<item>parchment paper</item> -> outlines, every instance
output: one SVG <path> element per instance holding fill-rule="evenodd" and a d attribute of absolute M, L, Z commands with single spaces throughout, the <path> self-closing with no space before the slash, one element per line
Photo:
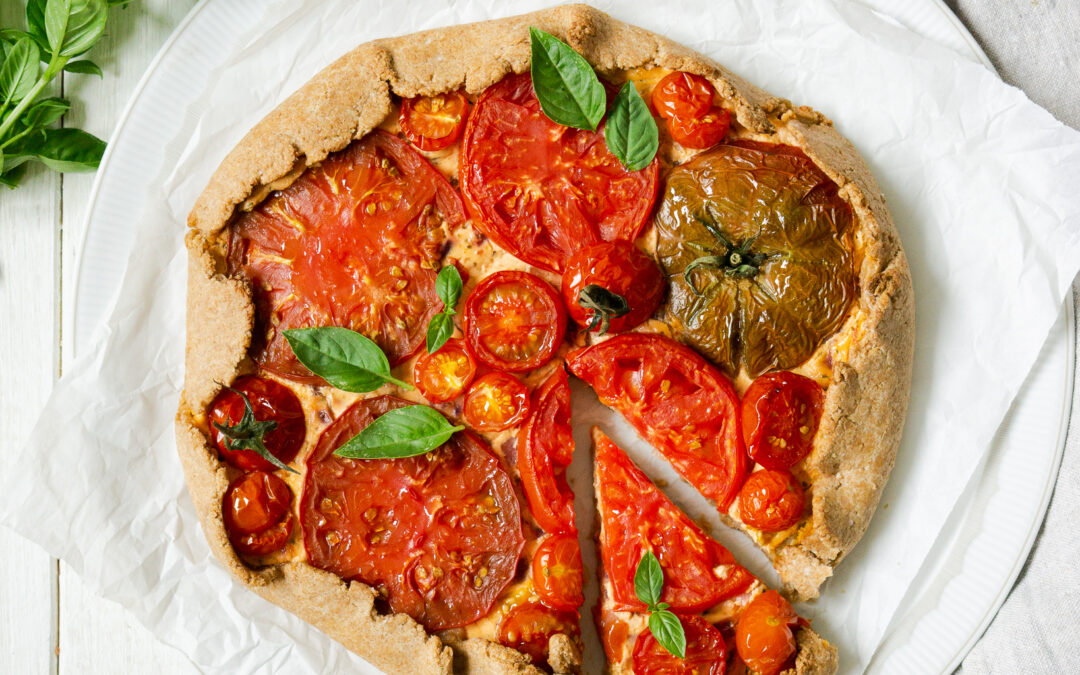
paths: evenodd
<path fill-rule="evenodd" d="M 753 1 L 688 0 L 659 9 L 654 3 L 595 3 L 618 18 L 650 28 L 713 57 L 766 90 L 825 112 L 864 155 L 886 194 L 912 267 L 917 302 L 916 362 L 910 412 L 896 470 L 868 534 L 814 604 L 802 607 L 817 629 L 840 647 L 843 672 L 862 671 L 1027 374 L 1080 265 L 1080 133 L 1068 129 L 982 67 L 858 5 L 828 0 Z M 322 67 L 361 41 L 427 28 L 512 15 L 554 3 L 518 1 L 307 0 L 278 3 L 236 40 L 231 56 L 193 106 L 183 128 L 161 129 L 162 148 L 180 149 L 180 160 L 162 166 L 138 231 L 120 295 L 95 347 L 67 369 L 43 412 L 22 458 L 5 472 L 0 519 L 66 561 L 103 595 L 125 605 L 164 641 L 179 647 L 205 672 L 368 672 L 370 666 L 303 622 L 263 601 L 232 580 L 211 557 L 185 489 L 173 439 L 172 421 L 182 379 L 185 262 L 182 243 L 185 215 L 221 158 L 254 123 Z M 580 461 L 588 456 L 585 427 L 603 423 L 690 514 L 713 522 L 708 504 L 672 474 L 626 426 L 613 421 L 580 384 L 574 389 Z M 715 531 L 756 573 L 776 579 L 740 534 Z M 573 479 L 582 523 L 591 519 L 588 462 L 576 461 Z"/>

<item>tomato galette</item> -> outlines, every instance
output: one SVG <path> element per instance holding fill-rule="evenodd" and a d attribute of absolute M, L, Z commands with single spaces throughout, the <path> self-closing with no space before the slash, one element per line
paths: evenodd
<path fill-rule="evenodd" d="M 368 43 L 328 67 L 255 127 L 225 159 L 190 214 L 187 371 L 177 422 L 178 447 L 193 500 L 214 553 L 246 586 L 318 627 L 386 672 L 580 673 L 586 651 L 579 622 L 594 615 L 610 673 L 833 673 L 837 650 L 814 632 L 788 601 L 811 598 L 865 531 L 892 466 L 906 410 L 912 354 L 912 291 L 906 260 L 879 190 L 858 155 L 821 114 L 768 95 L 694 52 L 580 4 L 523 16 Z M 575 455 L 570 374 L 583 381 L 719 512 L 722 521 L 747 533 L 777 568 L 787 597 L 769 589 L 687 516 L 601 431 L 594 432 L 597 533 L 571 488 Z M 598 538 L 599 599 L 586 604 L 586 568 L 592 568 L 592 533 Z"/>

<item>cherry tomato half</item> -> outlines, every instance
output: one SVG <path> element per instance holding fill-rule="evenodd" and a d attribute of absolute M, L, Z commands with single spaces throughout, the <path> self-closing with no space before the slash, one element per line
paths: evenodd
<path fill-rule="evenodd" d="M 559 534 L 545 536 L 536 552 L 532 563 L 533 581 L 536 592 L 543 604 L 553 609 L 569 611 L 577 611 L 584 601 L 583 594 L 583 568 L 579 545 L 576 534 Z"/>
<path fill-rule="evenodd" d="M 465 398 L 463 415 L 469 426 L 478 431 L 500 431 L 522 423 L 530 412 L 529 391 L 526 385 L 512 375 L 502 372 L 491 372 L 477 379 L 469 388 Z"/>
<path fill-rule="evenodd" d="M 471 383 L 476 372 L 476 364 L 460 339 L 450 339 L 434 354 L 426 353 L 417 360 L 414 369 L 414 383 L 427 400 L 433 403 L 439 403 L 451 400 L 461 395 Z"/>
<path fill-rule="evenodd" d="M 519 271 L 500 271 L 484 279 L 468 297 L 464 312 L 465 331 L 469 348 L 480 362 L 492 368 L 513 372 L 527 371 L 542 365 L 551 359 L 562 340 L 566 326 L 566 313 L 558 293 L 548 284 L 535 275 Z"/>
<path fill-rule="evenodd" d="M 498 630 L 498 639 L 501 644 L 514 648 L 529 656 L 535 664 L 540 665 L 546 661 L 549 641 L 552 636 L 560 633 L 576 638 L 581 633 L 577 613 L 549 609 L 538 603 L 526 602 L 513 607 L 501 620 Z"/>
<path fill-rule="evenodd" d="M 564 474 L 571 463 L 575 445 L 570 424 L 570 393 L 567 373 L 560 367 L 534 392 L 529 419 L 518 433 L 517 464 L 524 492 L 531 511 L 538 524 L 549 533 L 562 532 L 576 534 L 573 494 Z"/>
<path fill-rule="evenodd" d="M 460 137 L 464 127 L 469 105 L 466 96 L 459 91 L 428 96 L 420 96 L 402 100 L 399 118 L 399 124 L 408 141 L 423 151 L 436 151 L 446 148 Z"/>
<path fill-rule="evenodd" d="M 719 143 L 726 135 L 730 125 L 730 114 L 727 110 L 720 108 L 714 108 L 700 117 L 674 117 L 667 121 L 669 133 L 674 140 L 685 148 L 696 149 L 707 149 Z"/>
<path fill-rule="evenodd" d="M 237 551 L 246 555 L 265 555 L 285 547 L 293 528 L 293 520 L 290 509 L 293 494 L 287 483 L 276 475 L 261 471 L 254 471 L 240 476 L 228 486 L 223 499 L 223 519 L 229 539 Z"/>
<path fill-rule="evenodd" d="M 562 279 L 562 294 L 571 318 L 580 326 L 587 327 L 592 323 L 596 312 L 607 313 L 609 317 L 607 331 L 622 332 L 641 324 L 653 314 L 663 298 L 666 285 L 658 265 L 630 242 L 620 240 L 595 245 L 582 249 L 568 260 Z M 614 312 L 582 306 L 582 290 L 592 284 L 621 297 L 626 303 L 626 313 L 618 317 Z"/>
<path fill-rule="evenodd" d="M 796 642 L 793 630 L 801 621 L 790 604 L 776 591 L 768 590 L 755 597 L 742 611 L 736 625 L 736 648 L 740 658 L 750 668 L 761 675 L 777 675 L 796 653 Z"/>
<path fill-rule="evenodd" d="M 653 90 L 651 97 L 653 108 L 657 115 L 663 119 L 700 117 L 709 111 L 712 106 L 715 90 L 710 82 L 701 76 L 685 72 L 677 71 L 668 74 L 657 83 Z"/>
<path fill-rule="evenodd" d="M 748 453 L 753 460 L 768 469 L 788 470 L 810 453 L 824 403 L 824 391 L 814 380 L 788 371 L 768 373 L 756 379 L 745 392 L 741 405 L 744 437 Z"/>
<path fill-rule="evenodd" d="M 751 474 L 739 492 L 739 515 L 742 521 L 751 527 L 767 532 L 776 532 L 784 530 L 798 523 L 802 516 L 805 500 L 804 491 L 799 481 L 786 471 L 761 470 Z"/>
<path fill-rule="evenodd" d="M 699 616 L 680 617 L 686 640 L 685 659 L 680 659 L 673 655 L 660 645 L 648 629 L 637 637 L 633 654 L 633 671 L 635 675 L 725 675 L 727 660 L 727 646 L 723 635 L 719 630 Z"/>
<path fill-rule="evenodd" d="M 277 426 L 262 436 L 263 445 L 274 457 L 287 464 L 294 460 L 303 443 L 306 432 L 306 422 L 300 401 L 290 389 L 272 380 L 253 376 L 244 376 L 236 380 L 231 387 L 236 391 L 224 389 L 214 398 L 209 410 L 210 435 L 222 458 L 231 465 L 242 470 L 274 471 L 276 467 L 253 450 L 248 449 L 230 450 L 227 437 L 212 423 L 228 427 L 239 423 L 245 411 L 244 401 L 238 392 L 242 392 L 251 404 L 257 422 L 273 421 Z"/>

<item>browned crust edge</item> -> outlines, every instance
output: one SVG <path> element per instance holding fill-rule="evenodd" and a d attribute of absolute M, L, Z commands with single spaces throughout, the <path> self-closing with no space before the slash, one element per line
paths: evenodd
<path fill-rule="evenodd" d="M 776 562 L 783 579 L 800 597 L 815 597 L 819 585 L 864 533 L 893 464 L 907 404 L 913 345 L 913 308 L 910 276 L 899 239 L 874 179 L 851 145 L 820 115 L 770 95 L 691 50 L 584 5 L 566 5 L 536 13 L 366 43 L 332 63 L 255 126 L 221 163 L 189 215 L 189 275 L 185 388 L 175 424 L 178 448 L 193 501 L 214 554 L 237 578 L 264 597 L 300 616 L 382 669 L 391 672 L 537 673 L 517 652 L 478 638 L 449 643 L 428 635 L 409 617 L 378 615 L 372 608 L 372 589 L 299 564 L 259 570 L 248 568 L 230 547 L 221 518 L 220 502 L 227 484 L 226 472 L 191 415 L 206 408 L 222 383 L 234 380 L 250 342 L 253 312 L 247 283 L 224 276 L 206 243 L 208 236 L 226 226 L 239 206 L 266 193 L 276 181 L 335 152 L 372 130 L 391 111 L 391 93 L 406 97 L 462 88 L 476 93 L 511 72 L 524 72 L 529 66 L 528 26 L 537 26 L 567 41 L 601 72 L 651 65 L 705 75 L 733 105 L 738 122 L 752 131 L 799 145 L 842 187 L 867 235 L 867 251 L 860 272 L 862 303 L 869 315 L 861 335 L 852 345 L 848 362 L 837 365 L 814 452 L 807 463 L 817 473 L 813 498 L 813 535 L 781 550 Z M 558 649 L 552 658 L 567 669 L 581 658 Z M 808 672 L 833 672 L 807 663 Z"/>

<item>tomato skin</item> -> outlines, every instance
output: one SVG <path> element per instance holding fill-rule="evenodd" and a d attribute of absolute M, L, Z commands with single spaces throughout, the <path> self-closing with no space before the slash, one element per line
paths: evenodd
<path fill-rule="evenodd" d="M 466 423 L 475 430 L 484 431 L 501 431 L 522 423 L 528 415 L 530 408 L 528 387 L 515 377 L 505 372 L 496 371 L 484 375 L 473 382 L 466 394 L 463 413 Z"/>
<path fill-rule="evenodd" d="M 569 533 L 577 535 L 573 495 L 564 474 L 571 463 L 575 446 L 570 423 L 570 393 L 567 373 L 559 367 L 533 394 L 531 415 L 518 433 L 517 464 L 524 492 L 532 514 L 541 528 L 550 533 Z"/>
<path fill-rule="evenodd" d="M 253 376 L 242 376 L 233 383 L 232 388 L 244 394 L 250 401 L 256 421 L 275 421 L 277 426 L 263 436 L 263 444 L 273 456 L 287 464 L 294 460 L 302 445 L 306 434 L 306 423 L 301 403 L 294 393 L 286 387 L 272 380 Z M 223 389 L 212 402 L 209 411 L 210 435 L 222 459 L 238 469 L 249 471 L 274 471 L 277 467 L 252 450 L 229 450 L 225 436 L 212 424 L 215 422 L 224 426 L 236 425 L 243 416 L 245 408 L 242 396 L 228 389 Z"/>
<path fill-rule="evenodd" d="M 673 140 L 686 148 L 693 149 L 707 149 L 719 143 L 726 135 L 730 126 L 730 112 L 725 109 L 716 107 L 700 117 L 675 117 L 667 120 L 668 130 Z"/>
<path fill-rule="evenodd" d="M 648 629 L 637 637 L 633 653 L 633 671 L 635 675 L 725 675 L 727 659 L 727 646 L 723 635 L 719 630 L 699 616 L 680 616 L 680 620 L 683 626 L 686 639 L 685 659 L 679 659 L 662 647 Z"/>
<path fill-rule="evenodd" d="M 558 632 L 579 639 L 580 629 L 577 613 L 553 610 L 533 602 L 526 602 L 513 607 L 500 621 L 498 632 L 498 639 L 500 643 L 518 650 L 530 657 L 535 665 L 542 665 L 547 659 L 549 639 Z"/>
<path fill-rule="evenodd" d="M 293 520 L 290 510 L 293 494 L 287 483 L 276 475 L 261 471 L 253 471 L 242 475 L 230 483 L 223 498 L 222 514 L 227 534 L 235 549 L 245 555 L 266 555 L 284 547 L 293 530 Z"/>
<path fill-rule="evenodd" d="M 479 283 L 466 300 L 464 315 L 465 332 L 468 346 L 479 362 L 492 368 L 512 372 L 524 372 L 538 367 L 550 360 L 561 342 L 566 329 L 566 311 L 557 292 L 548 284 L 537 276 L 521 271 L 501 271 L 489 276 Z"/>
<path fill-rule="evenodd" d="M 741 404 L 744 438 L 748 453 L 753 460 L 768 469 L 787 470 L 807 456 L 812 449 L 813 439 L 819 424 L 825 395 L 821 386 L 812 379 L 787 371 L 764 374 L 752 382 L 745 393 Z"/>
<path fill-rule="evenodd" d="M 669 120 L 676 117 L 685 118 L 697 118 L 707 113 L 712 106 L 715 90 L 708 80 L 698 75 L 680 71 L 676 71 L 668 74 L 657 83 L 652 92 L 651 99 L 654 111 L 659 117 Z"/>
<path fill-rule="evenodd" d="M 577 611 L 584 601 L 583 592 L 583 569 L 579 545 L 575 534 L 545 535 L 535 555 L 532 564 L 533 582 L 537 594 L 544 605 L 556 610 Z"/>
<path fill-rule="evenodd" d="M 562 294 L 571 319 L 580 326 L 587 327 L 592 318 L 593 310 L 582 307 L 579 301 L 579 294 L 584 287 L 592 284 L 600 286 L 625 298 L 630 312 L 620 317 L 611 317 L 607 331 L 616 333 L 631 329 L 651 317 L 663 299 L 666 284 L 658 265 L 647 255 L 630 242 L 620 240 L 595 245 L 580 250 L 568 260 L 562 279 Z"/>
<path fill-rule="evenodd" d="M 739 517 L 743 522 L 751 527 L 767 532 L 777 532 L 787 529 L 800 521 L 802 515 L 805 501 L 804 491 L 799 481 L 786 471 L 761 470 L 751 474 L 739 492 Z"/>
<path fill-rule="evenodd" d="M 781 671 L 796 652 L 796 640 L 793 630 L 801 621 L 790 604 L 776 591 L 768 590 L 755 597 L 741 612 L 736 625 L 736 648 L 740 658 L 750 668 L 761 675 L 775 675 Z"/>
<path fill-rule="evenodd" d="M 402 100 L 399 116 L 399 124 L 408 141 L 422 151 L 436 151 L 446 148 L 459 139 L 464 128 L 469 106 L 468 101 L 464 94 L 460 91 L 427 96 L 420 96 Z"/>
<path fill-rule="evenodd" d="M 434 354 L 426 353 L 417 360 L 414 367 L 414 383 L 429 402 L 438 403 L 449 401 L 461 395 L 472 382 L 477 370 L 476 363 L 460 339 L 450 339 Z"/>

